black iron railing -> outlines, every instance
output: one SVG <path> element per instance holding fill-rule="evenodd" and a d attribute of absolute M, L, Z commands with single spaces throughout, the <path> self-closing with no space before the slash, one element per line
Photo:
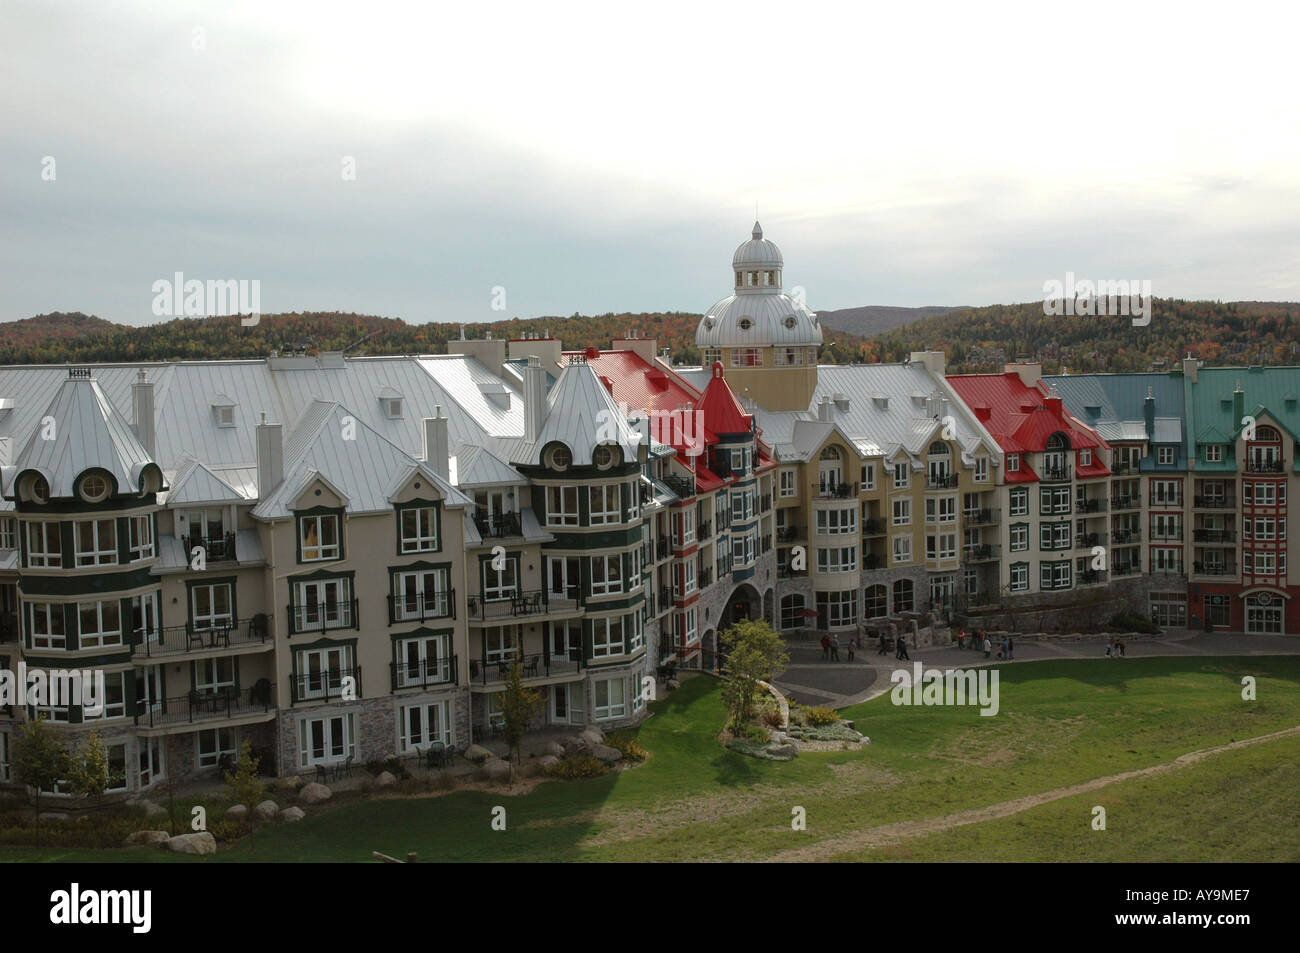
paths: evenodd
<path fill-rule="evenodd" d="M 295 704 L 305 701 L 317 701 L 338 698 L 358 699 L 362 697 L 360 666 L 324 670 L 317 672 L 299 672 L 295 666 L 291 673 L 291 703 Z"/>
<path fill-rule="evenodd" d="M 423 621 L 434 619 L 456 618 L 455 599 L 455 591 L 453 587 L 443 592 L 388 595 L 389 617 L 389 624 L 412 621 Z"/>
<path fill-rule="evenodd" d="M 262 679 L 251 688 L 242 690 L 235 686 L 226 686 L 213 691 L 191 691 L 187 694 L 160 700 L 151 704 L 145 701 L 139 701 L 133 719 L 136 726 L 157 727 L 178 724 L 209 722 L 269 713 L 275 709 L 275 688 L 268 680 Z"/>
<path fill-rule="evenodd" d="M 269 638 L 269 616 L 259 613 L 242 624 L 236 619 L 210 623 L 135 629 L 131 636 L 131 645 L 136 654 L 150 657 L 223 648 L 235 648 L 256 644 L 265 644 Z"/>
<path fill-rule="evenodd" d="M 1236 505 L 1235 499 L 1222 496 L 1195 496 L 1193 502 L 1194 508 L 1215 509 L 1234 509 Z"/>
<path fill-rule="evenodd" d="M 1229 543 L 1236 542 L 1237 536 L 1236 531 L 1223 529 L 1208 529 L 1202 528 L 1193 530 L 1193 541 L 1207 543 Z"/>
<path fill-rule="evenodd" d="M 390 663 L 391 690 L 433 686 L 444 684 L 458 684 L 458 656 L 452 655 L 447 657 Z"/>
<path fill-rule="evenodd" d="M 958 474 L 942 473 L 935 474 L 927 473 L 926 481 L 927 489 L 955 489 L 959 484 L 959 478 Z"/>
<path fill-rule="evenodd" d="M 1141 506 L 1141 493 L 1134 493 L 1132 494 L 1124 494 L 1112 496 L 1111 501 L 1112 509 L 1120 510 L 1133 509 L 1139 509 Z"/>
<path fill-rule="evenodd" d="M 1248 458 L 1246 468 L 1247 472 L 1254 473 L 1283 473 L 1283 461 L 1279 458 Z"/>
<path fill-rule="evenodd" d="M 539 615 L 547 613 L 572 611 L 583 607 L 580 589 L 575 585 L 556 591 L 546 589 L 534 590 L 509 590 L 491 597 L 472 595 L 467 599 L 467 610 L 469 618 L 478 620 Z"/>
<path fill-rule="evenodd" d="M 476 527 L 483 538 L 491 538 L 514 537 L 523 535 L 519 515 L 513 512 L 493 515 L 485 515 L 475 514 L 473 518 Z"/>
<path fill-rule="evenodd" d="M 963 513 L 963 517 L 969 525 L 991 525 L 1000 522 L 1000 510 L 993 508 L 979 508 L 981 509 L 965 510 Z"/>
<path fill-rule="evenodd" d="M 287 606 L 288 630 L 290 636 L 305 633 L 359 627 L 358 618 L 358 599 L 340 601 L 297 604 L 291 603 Z"/>
<path fill-rule="evenodd" d="M 1235 563 L 1230 564 L 1226 563 L 1209 563 L 1198 561 L 1194 561 L 1193 566 L 1193 573 L 1197 575 L 1217 576 L 1236 575 L 1236 568 Z"/>
<path fill-rule="evenodd" d="M 470 680 L 486 685 L 505 681 L 516 658 L 520 666 L 521 677 L 525 679 L 538 678 L 576 673 L 582 670 L 583 662 L 581 650 L 573 647 L 564 657 L 558 657 L 552 653 L 544 652 L 517 656 L 489 657 L 485 650 L 482 657 L 470 661 Z"/>

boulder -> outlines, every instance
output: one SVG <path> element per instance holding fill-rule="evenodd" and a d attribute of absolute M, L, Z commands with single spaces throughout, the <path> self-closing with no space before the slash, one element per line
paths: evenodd
<path fill-rule="evenodd" d="M 329 799 L 332 795 L 330 788 L 323 784 L 313 782 L 305 785 L 298 793 L 298 798 L 302 803 L 310 805 L 322 802 Z"/>
<path fill-rule="evenodd" d="M 207 831 L 184 834 L 169 838 L 166 842 L 166 848 L 174 852 L 196 855 L 208 855 L 215 854 L 217 847 L 215 837 Z"/>
<path fill-rule="evenodd" d="M 547 754 L 538 759 L 538 766 L 543 770 L 547 770 L 559 763 L 560 758 L 553 754 Z"/>
<path fill-rule="evenodd" d="M 622 754 L 618 749 L 601 744 L 595 744 L 590 747 L 590 755 L 603 762 L 610 764 L 616 763 L 622 760 Z"/>
<path fill-rule="evenodd" d="M 242 821 L 246 819 L 249 813 L 248 807 L 243 804 L 235 804 L 228 808 L 224 816 L 229 820 Z"/>
<path fill-rule="evenodd" d="M 582 751 L 586 746 L 584 742 L 576 736 L 572 736 L 562 739 L 560 743 L 566 754 L 573 754 Z"/>
<path fill-rule="evenodd" d="M 304 779 L 298 775 L 290 775 L 276 779 L 274 786 L 277 791 L 289 793 L 294 793 L 304 785 Z"/>
<path fill-rule="evenodd" d="M 680 686 L 680 680 L 673 678 L 671 678 L 666 681 L 666 689 L 671 692 L 677 690 Z"/>
<path fill-rule="evenodd" d="M 794 745 L 789 743 L 770 745 L 766 750 L 771 757 L 783 760 L 797 757 L 798 753 L 798 748 Z"/>
<path fill-rule="evenodd" d="M 292 806 L 280 812 L 279 817 L 283 822 L 293 822 L 302 820 L 305 816 L 305 812 L 300 808 L 296 806 Z"/>
<path fill-rule="evenodd" d="M 124 846 L 154 846 L 164 843 L 169 840 L 171 836 L 167 831 L 159 830 L 141 830 L 128 835 L 124 842 Z"/>
<path fill-rule="evenodd" d="M 545 755 L 554 756 L 558 758 L 562 757 L 567 753 L 565 748 L 560 742 L 553 741 L 546 744 L 543 750 Z"/>
<path fill-rule="evenodd" d="M 508 762 L 499 758 L 489 758 L 483 765 L 483 769 L 488 779 L 495 781 L 508 780 L 510 777 L 511 768 Z"/>
<path fill-rule="evenodd" d="M 273 800 L 267 799 L 257 804 L 254 808 L 252 813 L 255 818 L 262 821 L 270 821 L 275 819 L 279 814 L 279 808 L 277 803 Z"/>
<path fill-rule="evenodd" d="M 127 806 L 141 808 L 147 816 L 150 816 L 162 813 L 166 813 L 166 809 L 155 802 L 148 799 L 140 798 L 126 801 Z"/>
<path fill-rule="evenodd" d="M 397 779 L 395 775 L 388 771 L 383 771 L 375 778 L 375 786 L 380 789 L 393 787 L 397 784 Z"/>
<path fill-rule="evenodd" d="M 783 744 L 787 743 L 789 739 L 787 733 L 780 731 L 775 731 L 770 734 L 771 741 L 777 744 Z"/>
<path fill-rule="evenodd" d="M 477 744 L 473 744 L 468 747 L 464 754 L 465 759 L 478 764 L 482 764 L 493 757 L 493 753 L 483 746 Z"/>
<path fill-rule="evenodd" d="M 599 728 L 589 727 L 580 732 L 578 738 L 588 746 L 594 746 L 601 745 L 604 740 L 604 734 Z"/>

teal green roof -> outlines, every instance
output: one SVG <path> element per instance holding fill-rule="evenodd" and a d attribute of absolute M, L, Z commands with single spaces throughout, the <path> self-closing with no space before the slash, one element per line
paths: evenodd
<path fill-rule="evenodd" d="M 1154 455 L 1142 460 L 1142 470 L 1156 472 L 1185 468 L 1186 441 L 1183 425 L 1186 402 L 1181 374 L 1159 373 L 1124 373 L 1120 374 L 1044 375 L 1043 382 L 1058 392 L 1071 414 L 1098 431 L 1102 438 L 1111 443 L 1148 440 L 1145 421 L 1146 399 L 1149 393 L 1155 400 L 1155 422 L 1149 442 L 1153 445 L 1176 446 L 1175 464 L 1156 466 Z"/>
<path fill-rule="evenodd" d="M 1237 436 L 1242 429 L 1241 416 L 1269 417 L 1294 440 L 1300 440 L 1300 402 L 1295 397 L 1300 388 L 1300 367 L 1290 366 L 1245 368 L 1200 368 L 1195 383 L 1188 378 L 1184 381 L 1187 394 L 1188 428 L 1196 443 L 1225 443 Z M 1234 407 L 1234 393 L 1239 383 L 1243 394 L 1240 417 Z M 1218 465 L 1198 461 L 1195 469 L 1217 470 Z"/>

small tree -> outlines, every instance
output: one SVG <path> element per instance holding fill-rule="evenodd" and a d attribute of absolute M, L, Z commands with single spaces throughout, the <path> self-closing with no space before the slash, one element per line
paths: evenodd
<path fill-rule="evenodd" d="M 721 641 L 727 656 L 723 693 L 723 700 L 729 711 L 729 727 L 737 732 L 753 718 L 758 681 L 769 681 L 790 662 L 784 643 L 765 620 L 742 620 L 721 633 Z"/>
<path fill-rule="evenodd" d="M 58 781 L 66 778 L 70 772 L 70 758 L 62 741 L 46 723 L 46 716 L 42 715 L 35 720 L 18 725 L 11 765 L 15 778 L 35 790 L 36 825 L 37 845 L 40 845 L 40 816 L 42 791 L 53 789 Z"/>
<path fill-rule="evenodd" d="M 83 740 L 76 751 L 70 758 L 68 778 L 72 791 L 82 798 L 100 800 L 110 784 L 110 779 L 107 752 L 97 729 L 93 729 Z"/>
<path fill-rule="evenodd" d="M 523 684 L 521 668 L 517 659 L 510 664 L 502 696 L 502 703 L 505 739 L 511 753 L 511 777 L 513 782 L 515 768 L 520 758 L 522 741 L 530 722 L 540 713 L 543 701 L 541 695 Z"/>
<path fill-rule="evenodd" d="M 260 759 L 253 757 L 251 741 L 245 737 L 242 743 L 234 772 L 225 774 L 225 783 L 230 800 L 234 804 L 243 804 L 247 806 L 251 815 L 252 810 L 264 797 L 265 787 L 258 773 Z M 250 850 L 252 847 L 252 829 L 250 823 Z"/>

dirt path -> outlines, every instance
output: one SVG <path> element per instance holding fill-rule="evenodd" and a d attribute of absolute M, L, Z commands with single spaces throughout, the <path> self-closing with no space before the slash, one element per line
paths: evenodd
<path fill-rule="evenodd" d="M 1104 777 L 979 808 L 939 817 L 883 825 L 849 834 L 842 834 L 808 846 L 785 851 L 766 859 L 771 862 L 812 862 L 825 860 L 834 855 L 892 845 L 910 838 L 921 837 L 972 824 L 1008 817 L 1046 803 L 1098 790 L 1114 784 L 1137 778 L 1156 776 L 1194 764 L 1212 755 L 1272 741 L 1300 733 L 1300 725 L 1279 731 L 1181 755 L 1171 762 Z"/>

